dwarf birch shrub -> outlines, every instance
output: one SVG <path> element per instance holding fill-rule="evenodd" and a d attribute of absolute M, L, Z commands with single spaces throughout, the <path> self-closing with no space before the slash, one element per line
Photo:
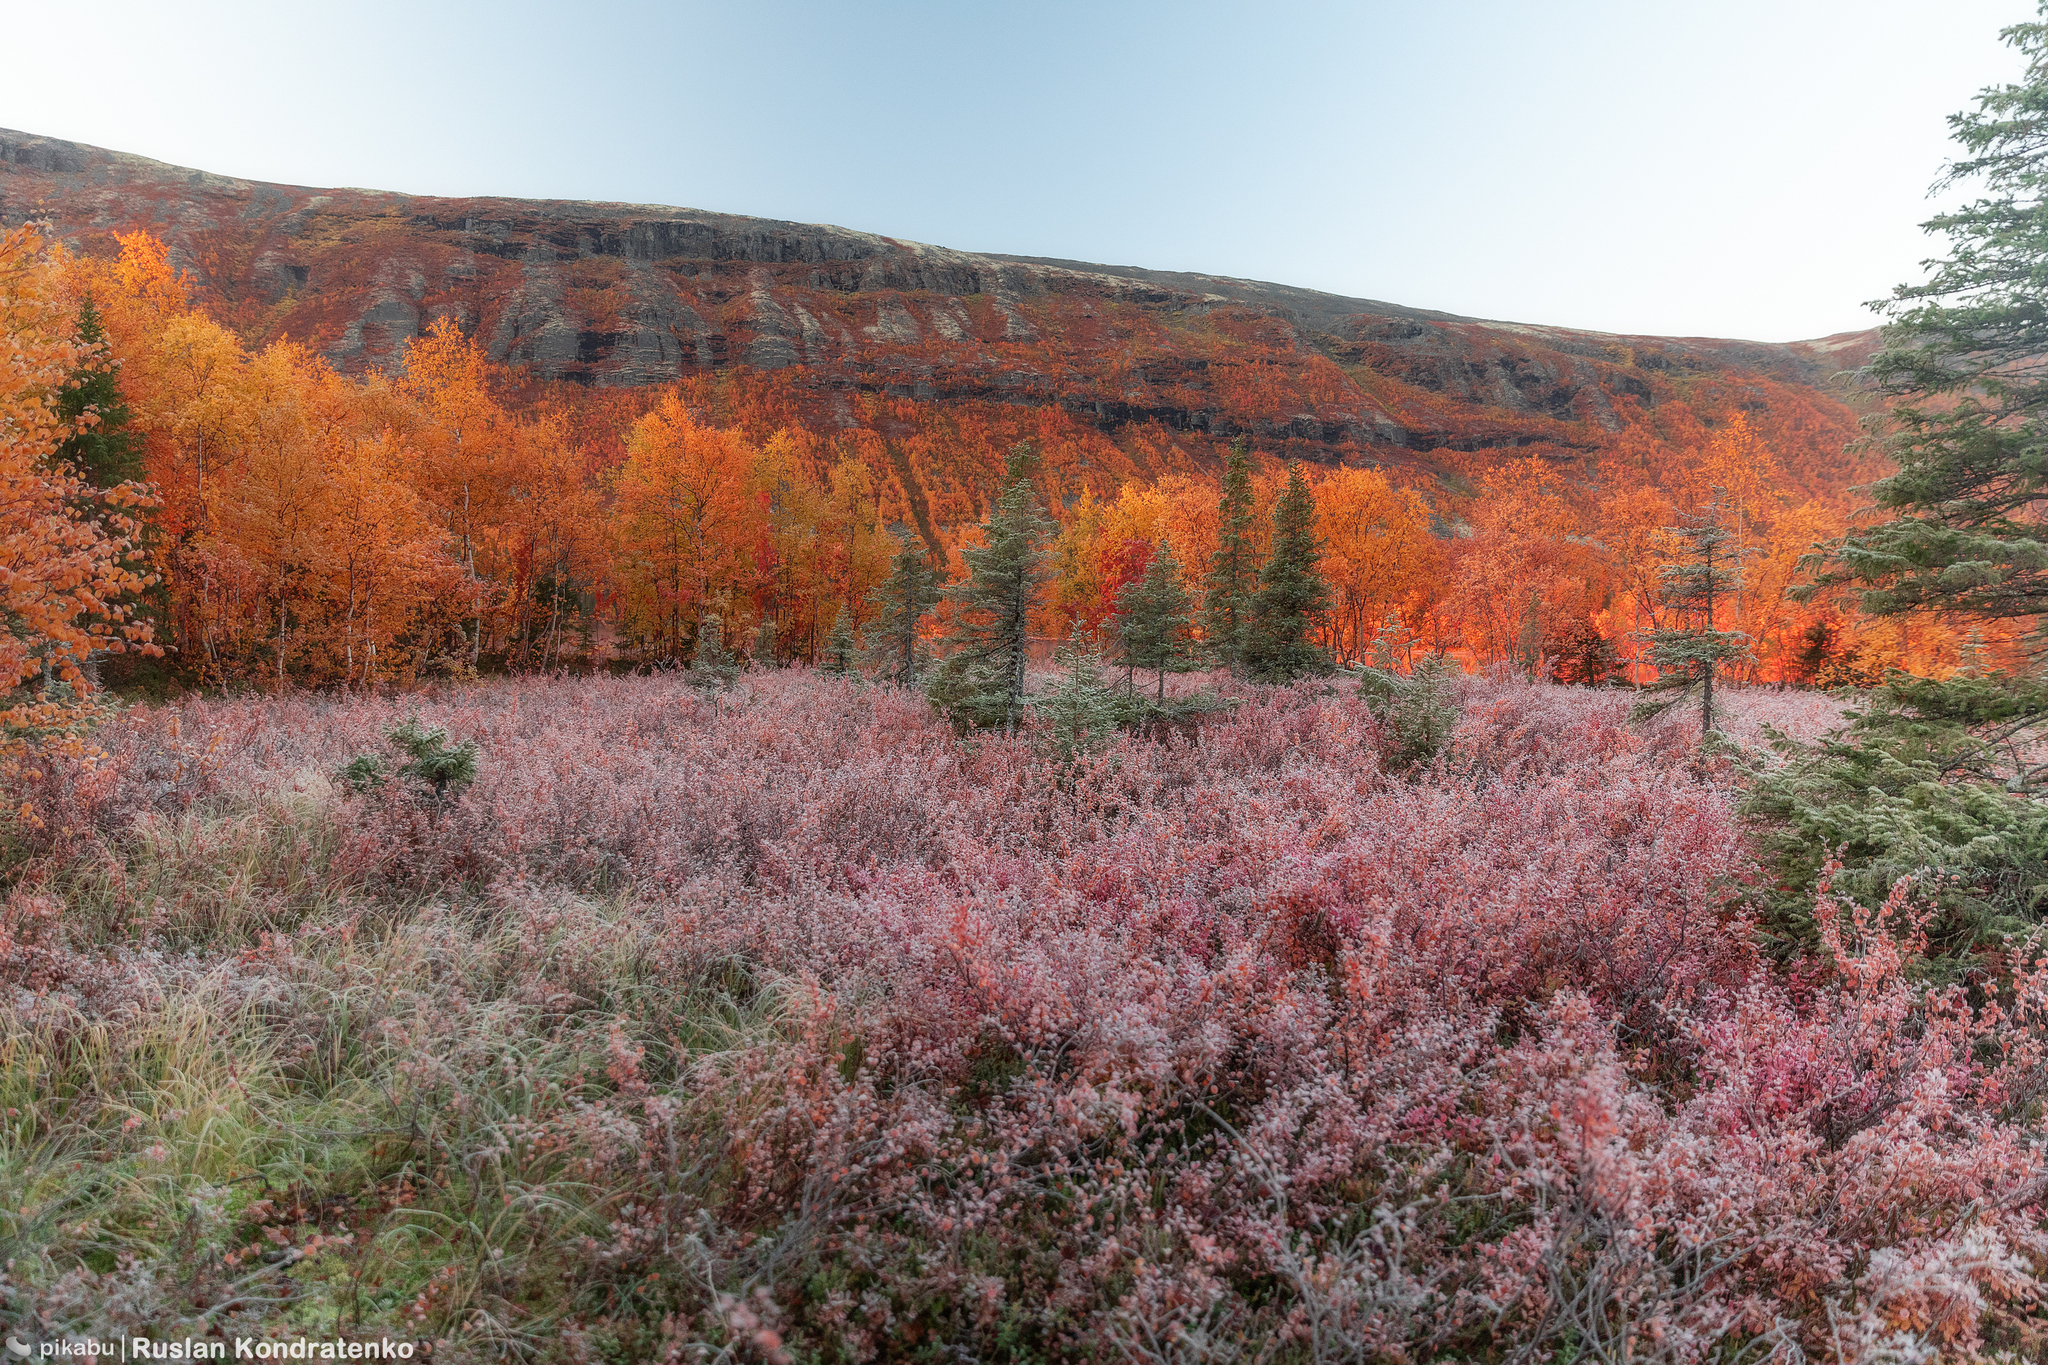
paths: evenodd
<path fill-rule="evenodd" d="M 248 698 L 134 712 L 103 742 L 113 761 L 24 783 L 46 829 L 0 913 L 0 1237 L 9 1240 L 4 1312 L 43 1331 L 392 1333 L 433 1344 L 436 1359 L 1053 1360 L 1963 1359 L 2037 1349 L 2048 1066 L 2048 965 L 2019 942 L 1952 985 L 1919 979 L 1931 921 L 1905 887 L 1877 908 L 1817 895 L 1814 952 L 1782 963 L 1758 951 L 1743 892 L 1760 875 L 1731 807 L 1730 764 L 1701 758 L 1686 724 L 1630 726 L 1626 694 L 1462 678 L 1459 719 L 1441 760 L 1395 780 L 1396 741 L 1368 704 L 1315 683 L 1241 690 L 1238 706 L 1157 741 L 1125 731 L 1054 763 L 1029 731 L 963 738 L 917 694 L 790 670 L 747 674 L 714 703 L 677 677 L 512 682 L 392 699 Z M 326 778 L 413 713 L 494 758 L 439 806 Z"/>

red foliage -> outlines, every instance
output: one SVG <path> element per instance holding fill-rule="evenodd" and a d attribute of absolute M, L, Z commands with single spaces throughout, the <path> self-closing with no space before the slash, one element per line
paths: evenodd
<path fill-rule="evenodd" d="M 1903 891 L 1880 916 L 1821 902 L 1827 957 L 1783 975 L 1755 954 L 1734 894 L 1751 872 L 1724 787 L 1695 769 L 1680 726 L 1633 731 L 1618 696 L 1473 679 L 1454 754 L 1414 785 L 1380 773 L 1375 722 L 1358 704 L 1306 689 L 1262 693 L 1188 742 L 1131 740 L 1064 768 L 1020 738 L 961 743 L 913 697 L 787 673 L 756 676 L 716 710 L 662 677 L 450 691 L 419 710 L 484 748 L 477 785 L 446 810 L 391 790 L 339 801 L 334 878 L 426 888 L 479 885 L 514 923 L 557 922 L 563 895 L 630 886 L 674 960 L 730 960 L 787 985 L 786 1035 L 655 1084 L 617 1041 L 608 1096 L 548 1120 L 584 1178 L 621 1182 L 614 1243 L 588 1253 L 620 1273 L 656 1273 L 660 1247 L 686 1231 L 738 1266 L 755 1238 L 801 1214 L 870 1312 L 777 1281 L 755 1315 L 786 1339 L 869 1357 L 1012 1324 L 1074 1356 L 1234 1334 L 1298 1341 L 1318 1359 L 1581 1347 L 1646 1358 L 1706 1360 L 1730 1337 L 1790 1359 L 1903 1360 L 1931 1345 L 1963 1356 L 2013 1326 L 2036 1294 L 2044 1165 L 2028 1108 L 2041 1086 L 2048 970 L 2021 971 L 2005 994 L 1916 988 L 1905 975 L 1916 927 Z M 418 702 L 193 701 L 137 718 L 110 741 L 115 761 L 32 792 L 48 829 L 117 836 L 145 813 L 305 786 Z M 684 1110 L 716 1128 L 728 1181 L 716 1214 L 643 1179 Z M 528 992 L 561 991 L 543 964 Z"/>

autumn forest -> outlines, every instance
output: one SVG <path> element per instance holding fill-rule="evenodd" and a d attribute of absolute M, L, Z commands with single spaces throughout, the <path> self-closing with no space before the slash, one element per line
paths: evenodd
<path fill-rule="evenodd" d="M 642 205 L 422 196 L 248 182 L 0 128 L 0 1165 L 0 1325 L 13 1355 L 232 1358 L 750 1365 L 1115 1361 L 1130 1365 L 1406 1365 L 1411 1362 L 1847 1365 L 2048 1359 L 2048 687 L 2041 670 L 2048 585 L 2048 287 L 2048 16 L 2005 33 L 2029 73 L 1950 125 L 1985 199 L 1926 225 L 1951 245 L 1873 330 L 1781 345 L 1495 322 L 1227 277 L 955 251 L 847 229 Z"/>
<path fill-rule="evenodd" d="M 79 473 L 123 494 L 127 620 L 146 626 L 160 673 L 189 685 L 371 686 L 497 671 L 688 662 L 706 615 L 756 663 L 814 662 L 841 613 L 859 633 L 897 549 L 912 540 L 955 576 L 1009 447 L 1032 443 L 1058 524 L 1054 577 L 1033 617 L 1039 640 L 1112 641 L 1118 599 L 1163 544 L 1198 577 L 1216 553 L 1219 476 L 1227 441 L 1134 424 L 1108 435 L 1058 408 L 946 407 L 877 395 L 851 431 L 805 421 L 796 371 L 729 372 L 631 392 L 534 387 L 445 319 L 406 346 L 391 367 L 351 378 L 289 340 L 254 348 L 208 312 L 158 239 L 125 235 L 111 259 L 73 255 L 19 229 L 8 238 L 6 267 L 52 345 L 81 344 L 70 379 L 107 375 L 109 404 L 84 417 L 93 442 L 121 453 Z M 1594 448 L 1452 456 L 1436 477 L 1371 465 L 1309 466 L 1329 609 L 1315 624 L 1315 641 L 1339 664 L 1360 661 L 1391 619 L 1403 648 L 1570 682 L 1640 681 L 1640 639 L 1662 623 L 1658 571 L 1674 552 L 1666 530 L 1722 491 L 1746 565 L 1724 623 L 1755 642 L 1734 676 L 1743 681 L 1803 685 L 1881 675 L 1886 666 L 1953 667 L 1966 644 L 1949 631 L 1872 626 L 1839 601 L 1791 602 L 1800 556 L 1847 525 L 1855 466 L 1839 453 L 1857 434 L 1851 409 L 1825 392 L 1760 380 L 1684 385 L 1655 404 L 1626 404 Z M 1286 467 L 1252 441 L 1262 536 Z M 91 309 L 93 339 L 79 344 L 76 322 Z M 1114 471 L 1168 469 L 1152 479 Z"/>

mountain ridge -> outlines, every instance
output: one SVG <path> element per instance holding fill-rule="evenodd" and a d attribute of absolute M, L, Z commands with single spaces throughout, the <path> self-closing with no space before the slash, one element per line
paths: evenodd
<path fill-rule="evenodd" d="M 208 308 L 254 344 L 290 338 L 351 373 L 400 364 L 405 344 L 445 317 L 534 382 L 596 391 L 755 376 L 786 410 L 823 429 L 916 425 L 922 407 L 990 413 L 1037 409 L 1116 444 L 1140 428 L 1200 467 L 1214 462 L 1214 443 L 1242 436 L 1273 457 L 1390 467 L 1433 480 L 1456 476 L 1453 466 L 1529 453 L 1569 461 L 1610 445 L 1665 402 L 1710 387 L 1717 403 L 1762 411 L 1817 402 L 1828 432 L 1806 465 L 1839 465 L 1829 449 L 1856 395 L 1836 380 L 1870 354 L 1875 330 L 1791 343 L 1641 336 L 1477 318 L 1238 277 L 957 250 L 829 224 L 803 224 L 695 209 L 610 202 L 443 197 L 243 180 L 59 139 L 0 129 L 0 224 L 45 218 L 77 251 L 108 253 L 115 233 L 144 229 L 162 238 Z M 1823 469 L 1809 484 L 1846 486 Z"/>

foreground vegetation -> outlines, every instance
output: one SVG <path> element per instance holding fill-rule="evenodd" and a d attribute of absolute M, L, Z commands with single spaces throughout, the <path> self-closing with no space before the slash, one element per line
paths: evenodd
<path fill-rule="evenodd" d="M 400 1333 L 433 1342 L 436 1359 L 1519 1359 L 1896 1359 L 2039 1346 L 2043 978 L 2015 947 L 1952 986 L 1912 980 L 1921 914 L 1904 890 L 1879 912 L 1819 900 L 1815 950 L 1782 962 L 1756 950 L 1728 760 L 1701 755 L 1687 720 L 1629 726 L 1626 694 L 1465 679 L 1454 740 L 1437 761 L 1390 774 L 1373 705 L 1318 685 L 1257 691 L 1187 733 L 1074 747 L 1043 732 L 963 739 L 912 692 L 790 672 L 748 675 L 722 698 L 673 677 L 483 686 L 428 698 L 202 701 L 132 714 L 101 734 L 105 759 L 57 758 L 21 778 L 5 924 L 0 1219 L 7 1313 L 52 1331 Z M 473 783 L 408 780 L 386 733 L 438 729 L 478 744 Z M 1761 749 L 1761 721 L 1811 736 L 1835 720 L 1826 698 L 1731 693 L 1728 730 Z M 365 754 L 390 780 L 337 782 Z"/>
<path fill-rule="evenodd" d="M 1842 604 L 1961 643 L 1938 679 L 1890 673 L 1859 702 L 1734 691 L 1793 570 L 1782 544 L 1764 592 L 1741 569 L 1767 460 L 1701 461 L 1677 538 L 1640 537 L 1636 678 L 1701 707 L 1453 670 L 1414 593 L 1359 596 L 1341 539 L 1369 521 L 1374 555 L 1424 548 L 1421 503 L 1364 471 L 1290 475 L 1263 524 L 1250 455 L 1232 453 L 1209 542 L 1176 545 L 1156 489 L 1119 497 L 1154 514 L 1142 538 L 1084 499 L 1057 525 L 1023 443 L 959 576 L 887 534 L 851 466 L 809 485 L 786 435 L 779 465 L 665 395 L 633 429 L 614 490 L 628 534 L 614 624 L 672 672 L 381 694 L 380 684 L 569 661 L 585 572 L 562 533 L 595 506 L 559 443 L 497 407 L 474 347 L 444 326 L 411 351 L 407 376 L 352 386 L 287 346 L 254 358 L 191 309 L 154 243 L 84 273 L 22 233 L 0 238 L 0 470 L 14 488 L 0 681 L 12 686 L 0 749 L 0 1314 L 41 1334 L 405 1336 L 445 1361 L 1896 1361 L 2048 1354 L 2048 958 L 2038 648 L 2043 552 L 2037 234 L 1999 230 L 1916 290 L 1871 371 L 1897 408 L 1877 523 L 1838 539 L 1795 595 Z M 2048 101 L 2048 22 L 2012 29 L 2030 74 L 1956 125 L 1994 197 L 1932 226 L 1959 238 L 2048 219 L 2032 124 L 2003 117 Z M 151 360 L 134 448 L 90 306 L 72 335 L 68 289 L 105 284 L 110 336 L 185 338 L 144 358 L 212 354 L 253 387 L 188 392 Z M 116 713 L 88 670 L 169 647 L 212 682 L 262 676 L 275 694 Z M 1501 620 L 1472 653 L 1587 682 L 1613 673 L 1605 636 Z M 1476 609 L 1563 600 L 1486 569 L 1502 524 L 1458 555 L 1460 599 Z M 1487 500 L 1545 543 L 1599 549 L 1552 515 L 1537 464 Z M 1066 633 L 1119 644 L 1123 690 L 1085 648 L 1034 691 L 1030 644 L 1050 608 Z M 657 562 L 656 543 L 715 502 L 740 529 Z M 1652 528 L 1674 508 L 1660 493 L 1611 526 Z M 473 519 L 481 489 L 512 490 L 495 526 Z M 1342 488 L 1388 504 L 1346 524 Z"/>

